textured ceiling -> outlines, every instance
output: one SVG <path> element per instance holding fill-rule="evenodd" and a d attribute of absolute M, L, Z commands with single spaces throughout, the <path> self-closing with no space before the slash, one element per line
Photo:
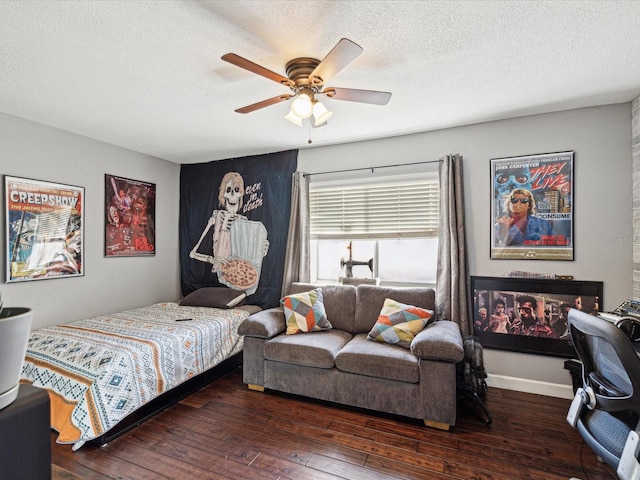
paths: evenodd
<path fill-rule="evenodd" d="M 574 108 L 630 101 L 640 94 L 640 2 L 554 1 L 275 1 L 261 0 L 233 1 L 4 1 L 0 2 L 0 111 L 174 162 L 191 163 L 297 148 L 317 146 L 418 132 L 499 119 Z M 290 91 L 285 87 L 220 60 L 224 53 L 233 52 L 285 76 L 285 62 L 300 55 L 322 59 L 343 36 L 361 45 L 365 52 L 330 81 L 330 86 L 390 91 L 393 95 L 388 105 L 379 106 L 333 100 L 322 101 L 334 114 L 327 126 L 312 129 L 298 127 L 283 119 L 290 105 L 286 102 L 245 115 L 234 113 L 234 109 Z"/>

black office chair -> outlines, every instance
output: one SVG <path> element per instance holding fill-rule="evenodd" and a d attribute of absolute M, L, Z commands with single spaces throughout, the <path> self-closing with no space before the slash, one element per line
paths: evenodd
<path fill-rule="evenodd" d="M 578 388 L 567 416 L 567 421 L 578 430 L 584 440 L 600 459 L 616 469 L 618 477 L 623 480 L 640 479 L 640 464 L 637 459 L 640 448 L 639 424 L 640 416 L 640 360 L 629 338 L 611 322 L 571 308 L 568 316 L 570 333 L 576 351 L 582 363 L 582 387 Z"/>

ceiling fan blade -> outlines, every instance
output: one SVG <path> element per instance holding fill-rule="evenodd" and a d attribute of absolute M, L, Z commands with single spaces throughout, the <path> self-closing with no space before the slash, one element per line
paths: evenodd
<path fill-rule="evenodd" d="M 330 98 L 339 100 L 366 103 L 380 105 L 386 105 L 389 101 L 392 95 L 390 92 L 375 91 L 367 90 L 342 88 L 328 87 L 320 93 L 325 94 Z"/>
<path fill-rule="evenodd" d="M 338 43 L 321 62 L 320 62 L 309 76 L 310 79 L 316 78 L 320 79 L 322 83 L 326 82 L 360 55 L 363 51 L 362 47 L 343 37 Z M 318 81 L 311 81 L 317 85 Z"/>
<path fill-rule="evenodd" d="M 284 94 L 278 96 L 249 105 L 235 110 L 235 112 L 244 114 L 252 112 L 256 110 L 264 108 L 290 99 L 294 95 L 288 94 Z"/>
<path fill-rule="evenodd" d="M 283 76 L 257 64 L 251 61 L 232 53 L 227 53 L 221 57 L 221 59 L 239 67 L 279 83 L 290 88 L 294 86 L 293 82 L 288 78 Z"/>

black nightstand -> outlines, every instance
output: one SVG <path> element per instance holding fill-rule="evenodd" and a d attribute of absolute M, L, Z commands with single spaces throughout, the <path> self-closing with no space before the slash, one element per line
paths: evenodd
<path fill-rule="evenodd" d="M 48 393 L 44 390 L 28 384 L 21 384 L 19 390 L 18 396 L 15 401 L 0 411 L 0 476 L 7 480 L 51 480 L 50 411 L 50 403 Z"/>

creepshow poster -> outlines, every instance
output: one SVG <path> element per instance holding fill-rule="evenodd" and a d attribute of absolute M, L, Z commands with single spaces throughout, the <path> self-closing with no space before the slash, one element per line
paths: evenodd
<path fill-rule="evenodd" d="M 248 303 L 265 308 L 278 306 L 281 295 L 291 204 L 292 177 L 297 165 L 297 150 L 288 151 L 181 166 L 180 189 L 180 237 L 181 283 L 183 296 L 203 287 L 226 287 L 246 293 Z"/>
<path fill-rule="evenodd" d="M 105 257 L 132 256 L 146 256 L 155 255 L 156 251 L 155 243 L 155 211 L 156 189 L 155 184 L 105 174 Z"/>
<path fill-rule="evenodd" d="M 491 235 L 491 259 L 574 260 L 573 225 L 573 173 L 574 151 L 497 159 L 491 159 L 492 198 L 491 215 L 492 224 Z"/>
<path fill-rule="evenodd" d="M 83 262 L 84 188 L 35 180 L 5 176 L 5 191 L 7 246 L 6 257 L 7 261 L 6 282 L 14 282 L 80 276 L 84 275 Z"/>

